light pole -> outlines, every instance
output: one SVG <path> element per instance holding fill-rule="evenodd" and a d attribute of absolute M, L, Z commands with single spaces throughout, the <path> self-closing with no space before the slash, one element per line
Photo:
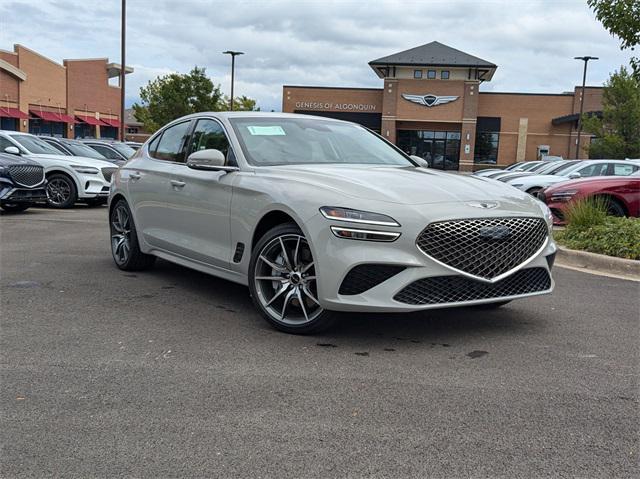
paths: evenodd
<path fill-rule="evenodd" d="M 125 84 L 126 66 L 125 59 L 126 19 L 126 0 L 122 0 L 121 13 L 121 56 L 120 85 L 121 92 L 120 105 L 120 141 L 124 142 L 125 140 L 124 125 L 125 109 Z"/>
<path fill-rule="evenodd" d="M 581 95 L 580 110 L 580 114 L 578 118 L 578 132 L 576 152 L 576 158 L 579 159 L 580 153 L 581 134 L 582 128 L 582 119 L 584 107 L 585 87 L 586 80 L 587 66 L 589 60 L 598 60 L 598 57 L 588 56 L 581 57 L 574 57 L 574 59 L 583 61 L 584 65 L 582 87 Z"/>
<path fill-rule="evenodd" d="M 222 54 L 227 54 L 231 56 L 232 63 L 231 64 L 231 90 L 230 107 L 230 111 L 233 111 L 234 103 L 234 81 L 235 59 L 236 56 L 244 54 L 244 52 L 227 50 Z"/>

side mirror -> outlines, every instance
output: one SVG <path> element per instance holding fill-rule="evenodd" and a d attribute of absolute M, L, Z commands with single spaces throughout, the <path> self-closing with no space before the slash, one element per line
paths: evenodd
<path fill-rule="evenodd" d="M 581 174 L 578 172 L 573 172 L 568 175 L 568 178 L 572 179 L 576 179 L 581 177 Z"/>
<path fill-rule="evenodd" d="M 15 146 L 9 146 L 4 149 L 4 152 L 9 154 L 16 155 L 20 156 L 21 154 L 19 149 Z"/>
<path fill-rule="evenodd" d="M 414 155 L 410 155 L 410 158 L 416 162 L 420 167 L 428 168 L 429 166 L 428 162 L 424 159 L 418 156 Z"/>
<path fill-rule="evenodd" d="M 225 156 L 220 150 L 214 149 L 206 149 L 204 150 L 197 151 L 189 155 L 187 159 L 186 165 L 190 168 L 198 170 L 204 170 L 217 171 L 225 168 Z"/>

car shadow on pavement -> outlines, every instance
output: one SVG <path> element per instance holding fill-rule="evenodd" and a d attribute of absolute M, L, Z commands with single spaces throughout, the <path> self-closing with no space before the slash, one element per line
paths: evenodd
<path fill-rule="evenodd" d="M 543 327 L 541 318 L 529 308 L 521 308 L 521 302 L 514 302 L 496 309 L 490 310 L 469 307 L 465 308 L 449 308 L 410 313 L 336 313 L 336 322 L 332 328 L 324 332 L 309 336 L 299 336 L 306 342 L 313 337 L 318 343 L 332 345 L 334 341 L 364 341 L 386 343 L 389 339 L 408 343 L 435 342 L 446 345 L 448 341 L 461 337 L 488 335 L 495 336 L 521 335 L 525 331 L 529 333 Z M 167 262 L 159 259 L 154 269 L 141 274 L 152 274 L 167 284 L 164 288 L 176 288 L 189 295 L 190 300 L 196 300 L 212 307 L 212 323 L 217 321 L 216 309 L 234 313 L 246 327 L 274 332 L 255 309 L 249 296 L 248 288 L 244 286 Z M 540 297 L 523 301 L 541 301 Z"/>

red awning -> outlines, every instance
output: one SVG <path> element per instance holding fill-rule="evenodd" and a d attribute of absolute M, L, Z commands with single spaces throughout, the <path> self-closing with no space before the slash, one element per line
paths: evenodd
<path fill-rule="evenodd" d="M 76 115 L 76 118 L 82 122 L 95 126 L 97 125 L 101 126 L 106 125 L 105 123 L 100 120 L 90 116 L 84 116 Z"/>
<path fill-rule="evenodd" d="M 118 128 L 120 127 L 120 123 L 118 119 L 101 118 L 101 121 L 109 126 L 115 127 Z"/>
<path fill-rule="evenodd" d="M 16 108 L 6 107 L 2 108 L 0 108 L 0 117 L 5 117 L 21 119 L 29 119 L 28 115 L 24 113 L 20 110 Z"/>
<path fill-rule="evenodd" d="M 61 122 L 62 120 L 60 116 L 60 114 L 52 112 L 46 111 L 33 110 L 29 110 L 30 113 L 41 119 L 46 121 Z"/>
<path fill-rule="evenodd" d="M 62 113 L 60 115 L 59 113 L 60 121 L 67 123 L 74 124 L 76 121 L 73 117 Z"/>

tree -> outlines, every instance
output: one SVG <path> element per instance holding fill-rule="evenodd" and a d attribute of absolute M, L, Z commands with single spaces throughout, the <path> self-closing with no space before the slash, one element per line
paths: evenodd
<path fill-rule="evenodd" d="M 613 73 L 605 84 L 603 94 L 603 111 L 602 118 L 595 117 L 583 118 L 585 130 L 597 136 L 589 147 L 589 158 L 609 158 L 613 159 L 640 158 L 640 80 L 629 73 L 625 67 L 621 67 L 619 71 Z"/>
<path fill-rule="evenodd" d="M 241 96 L 234 99 L 234 111 L 260 111 L 260 108 L 256 106 L 256 100 L 250 98 L 245 96 Z M 224 100 L 228 110 L 230 106 L 230 99 L 226 94 Z"/>
<path fill-rule="evenodd" d="M 629 49 L 633 51 L 640 43 L 640 2 L 637 0 L 587 0 L 588 5 L 594 10 L 597 18 L 610 33 L 620 38 L 622 42 L 621 49 Z M 632 56 L 631 63 L 636 78 L 640 80 L 640 58 Z"/>
<path fill-rule="evenodd" d="M 174 73 L 159 77 L 148 83 L 146 87 L 141 87 L 140 92 L 141 104 L 135 103 L 133 107 L 136 118 L 144 124 L 146 130 L 153 132 L 165 124 L 175 119 L 188 114 L 205 111 L 217 111 L 226 109 L 219 86 L 215 86 L 211 79 L 206 76 L 206 69 L 195 66 L 188 74 Z"/>

